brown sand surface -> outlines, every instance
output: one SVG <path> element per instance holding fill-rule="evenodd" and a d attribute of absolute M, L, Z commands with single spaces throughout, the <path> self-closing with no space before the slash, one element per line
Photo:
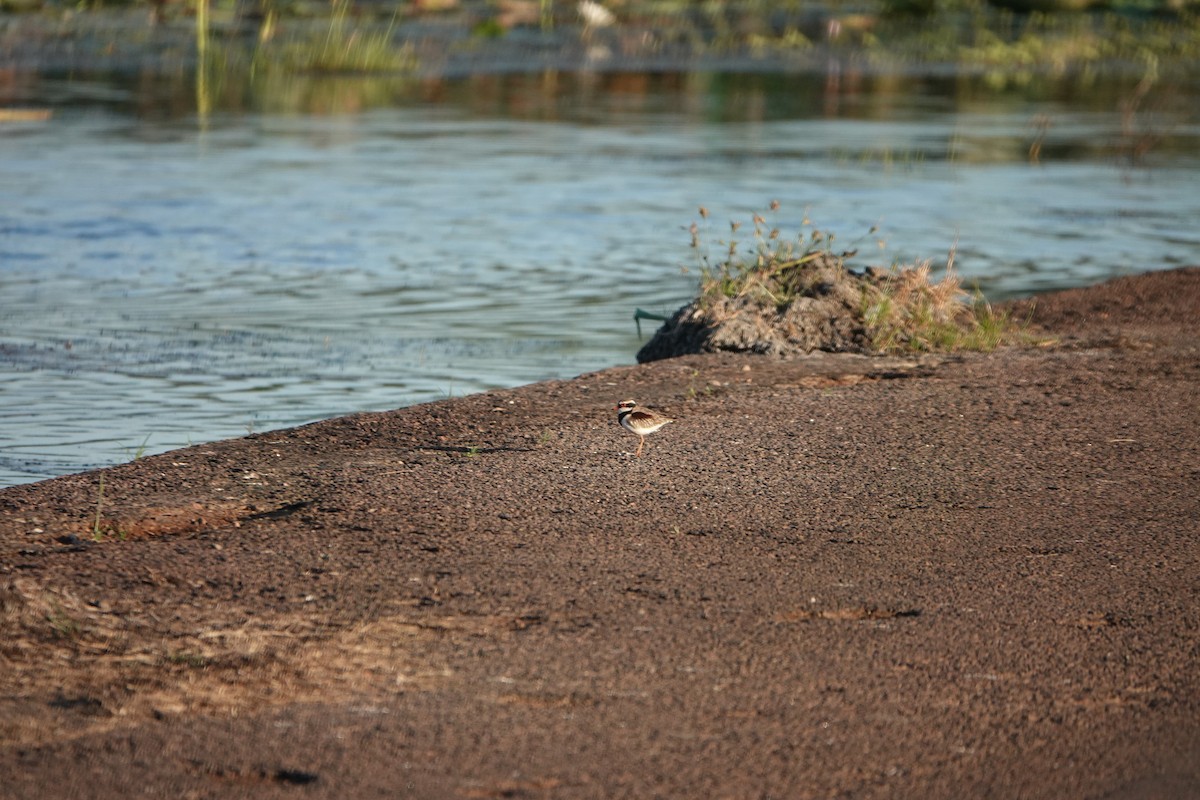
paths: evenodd
<path fill-rule="evenodd" d="M 1038 299 L 1031 319 L 1054 340 L 1027 349 L 907 359 L 820 355 L 783 362 L 755 356 L 693 356 L 188 448 L 116 467 L 0 491 L 0 798 L 659 798 L 1200 798 L 1200 268 L 1153 273 Z M 637 439 L 616 426 L 613 404 L 631 397 L 677 418 L 632 458 Z"/>

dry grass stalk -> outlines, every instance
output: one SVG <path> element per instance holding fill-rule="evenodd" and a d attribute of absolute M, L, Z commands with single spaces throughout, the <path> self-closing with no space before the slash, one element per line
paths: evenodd
<path fill-rule="evenodd" d="M 761 214 L 753 214 L 753 246 L 743 255 L 736 240 L 721 242 L 723 258 L 713 267 L 702 250 L 700 225 L 694 223 L 689 230 L 700 264 L 700 297 L 668 323 L 693 328 L 707 338 L 698 346 L 695 331 L 668 332 L 692 352 L 708 350 L 744 350 L 785 355 L 793 351 L 827 350 L 881 353 L 995 348 L 1013 332 L 1007 318 L 995 315 L 982 297 L 969 295 L 954 267 L 955 251 L 951 251 L 941 280 L 935 278 L 932 260 L 886 270 L 869 267 L 858 273 L 846 265 L 857 250 L 834 251 L 834 236 L 812 228 L 806 218 L 799 236 L 788 239 Z M 731 236 L 736 236 L 742 225 L 730 223 Z"/>

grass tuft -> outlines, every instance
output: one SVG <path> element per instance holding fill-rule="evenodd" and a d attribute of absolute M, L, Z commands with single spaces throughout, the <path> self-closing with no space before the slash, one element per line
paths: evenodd
<path fill-rule="evenodd" d="M 100 542 L 110 537 L 125 541 L 128 537 L 128 532 L 116 525 L 104 523 L 103 516 L 104 494 L 105 485 L 103 472 L 101 473 L 99 482 L 96 511 L 91 530 L 93 541 Z"/>
<path fill-rule="evenodd" d="M 47 614 L 46 619 L 54 636 L 59 639 L 73 641 L 78 640 L 82 633 L 82 627 L 80 623 L 66 612 L 58 603 L 51 601 L 51 611 Z"/>
<path fill-rule="evenodd" d="M 93 539 L 100 542 L 103 538 L 105 530 L 102 526 L 102 515 L 104 492 L 104 476 L 102 472 L 99 479 L 99 484 L 95 517 L 92 529 Z"/>
<path fill-rule="evenodd" d="M 333 13 L 324 32 L 318 32 L 308 36 L 290 39 L 261 36 L 254 61 L 256 68 L 279 68 L 286 72 L 345 73 L 361 74 L 374 73 L 409 73 L 417 63 L 411 45 L 397 45 L 394 40 L 395 18 L 383 29 L 359 26 L 348 22 L 349 0 L 334 0 Z"/>
<path fill-rule="evenodd" d="M 212 659 L 207 656 L 196 652 L 184 650 L 168 652 L 165 657 L 165 661 L 170 664 L 184 666 L 199 669 L 207 668 L 212 665 Z"/>

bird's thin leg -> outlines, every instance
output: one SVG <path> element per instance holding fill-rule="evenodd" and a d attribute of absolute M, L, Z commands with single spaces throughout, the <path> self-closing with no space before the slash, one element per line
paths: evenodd
<path fill-rule="evenodd" d="M 644 443 L 646 437 L 642 436 L 639 440 L 639 446 L 636 452 L 635 457 L 640 457 Z"/>

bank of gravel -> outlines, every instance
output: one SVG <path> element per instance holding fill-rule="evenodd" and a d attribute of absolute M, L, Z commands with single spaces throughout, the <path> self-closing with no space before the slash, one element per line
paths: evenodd
<path fill-rule="evenodd" d="M 743 355 L 693 356 L 177 450 L 110 469 L 0 490 L 0 785 L 10 797 L 461 797 L 1182 797 L 1200 794 L 1200 505 L 1198 269 L 1153 273 L 1038 299 L 1031 316 L 1050 342 L 1038 348 L 907 359 L 824 353 L 786 361 Z M 635 439 L 616 426 L 613 402 L 630 396 L 678 418 L 633 459 Z"/>

